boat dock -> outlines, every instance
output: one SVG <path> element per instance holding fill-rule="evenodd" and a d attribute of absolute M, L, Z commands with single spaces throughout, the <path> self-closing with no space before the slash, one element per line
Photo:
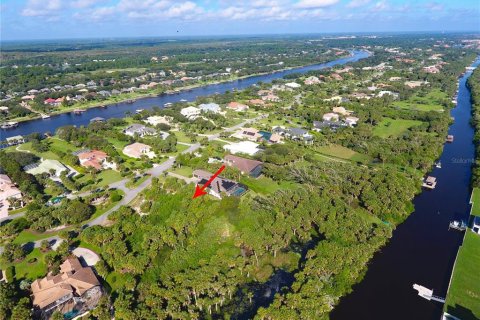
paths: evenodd
<path fill-rule="evenodd" d="M 418 291 L 418 295 L 427 300 L 432 301 L 430 300 L 436 301 L 441 303 L 445 303 L 445 298 L 433 295 L 433 290 L 427 288 L 417 284 L 413 284 L 413 288 Z"/>
<path fill-rule="evenodd" d="M 428 188 L 429 189 L 433 189 L 435 188 L 437 183 L 436 178 L 432 176 L 428 176 L 424 181 L 422 185 L 422 187 Z"/>

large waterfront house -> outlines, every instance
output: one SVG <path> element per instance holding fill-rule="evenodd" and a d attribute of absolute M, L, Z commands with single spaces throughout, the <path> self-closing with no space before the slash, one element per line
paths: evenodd
<path fill-rule="evenodd" d="M 199 108 L 194 107 L 190 106 L 191 107 L 188 107 L 181 109 L 180 113 L 185 117 L 190 120 L 194 120 L 200 115 L 201 111 Z"/>
<path fill-rule="evenodd" d="M 239 170 L 243 174 L 247 174 L 251 176 L 256 178 L 256 177 L 260 176 L 261 172 L 263 168 L 263 162 L 249 159 L 232 155 L 226 155 L 224 159 L 226 165 L 233 167 Z"/>
<path fill-rule="evenodd" d="M 219 105 L 215 103 L 203 103 L 205 104 L 201 104 L 197 107 L 202 111 L 205 112 L 220 113 L 221 111 L 221 109 Z"/>
<path fill-rule="evenodd" d="M 217 176 L 211 183 L 207 188 L 209 194 L 217 198 L 222 199 L 223 195 L 232 196 L 240 196 L 247 191 L 247 187 L 240 184 L 232 180 L 227 179 L 220 176 Z M 193 176 L 197 181 L 197 185 L 203 185 L 210 179 L 213 174 L 207 171 L 203 170 L 193 170 Z"/>
<path fill-rule="evenodd" d="M 91 267 L 83 267 L 77 257 L 71 256 L 64 261 L 61 265 L 59 274 L 55 275 L 50 273 L 44 278 L 35 280 L 31 285 L 32 297 L 35 315 L 41 319 L 50 319 L 51 315 L 56 311 L 62 313 L 65 319 L 71 319 L 78 315 L 95 308 L 103 294 L 103 290 L 100 283 Z"/>
<path fill-rule="evenodd" d="M 0 218 L 4 218 L 8 216 L 8 209 L 12 206 L 11 199 L 17 199 L 22 200 L 22 194 L 21 192 L 7 175 L 4 174 L 0 174 Z"/>
<path fill-rule="evenodd" d="M 147 127 L 141 124 L 132 124 L 124 130 L 124 133 L 129 136 L 133 136 L 137 135 L 141 137 L 150 136 L 154 135 L 158 132 L 155 129 Z"/>

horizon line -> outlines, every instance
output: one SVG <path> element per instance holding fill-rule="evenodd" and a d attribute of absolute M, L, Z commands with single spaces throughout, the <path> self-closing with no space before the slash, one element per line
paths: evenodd
<path fill-rule="evenodd" d="M 200 34 L 184 35 L 174 34 L 170 35 L 128 36 L 118 36 L 78 37 L 41 38 L 35 39 L 36 38 L 0 39 L 0 43 L 11 42 L 21 42 L 44 41 L 67 40 L 110 40 L 133 39 L 150 39 L 173 38 L 197 38 L 240 37 L 272 36 L 287 36 L 330 35 L 370 35 L 381 34 L 385 35 L 392 34 L 398 35 L 407 34 L 463 34 L 472 33 L 480 36 L 480 30 L 402 30 L 397 31 L 343 31 L 321 32 L 302 32 L 280 33 L 243 33 L 221 34 L 214 34 L 198 35 Z"/>

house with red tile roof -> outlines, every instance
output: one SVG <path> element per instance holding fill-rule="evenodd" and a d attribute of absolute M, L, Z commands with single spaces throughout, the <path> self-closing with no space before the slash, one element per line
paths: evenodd
<path fill-rule="evenodd" d="M 238 112 L 245 111 L 249 109 L 249 107 L 247 105 L 239 103 L 240 102 L 231 102 L 227 104 L 227 108 Z"/>
<path fill-rule="evenodd" d="M 92 167 L 98 170 L 100 170 L 104 168 L 115 168 L 115 164 L 108 162 L 107 161 L 108 156 L 105 152 L 97 150 L 92 150 L 88 151 L 85 151 L 79 154 L 78 155 L 79 161 L 81 166 L 86 167 Z"/>

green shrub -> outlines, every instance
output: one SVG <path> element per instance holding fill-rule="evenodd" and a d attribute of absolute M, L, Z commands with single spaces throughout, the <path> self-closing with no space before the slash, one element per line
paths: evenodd
<path fill-rule="evenodd" d="M 6 268 L 5 273 L 6 281 L 8 282 L 12 282 L 14 280 L 15 272 L 14 266 L 10 266 Z"/>

